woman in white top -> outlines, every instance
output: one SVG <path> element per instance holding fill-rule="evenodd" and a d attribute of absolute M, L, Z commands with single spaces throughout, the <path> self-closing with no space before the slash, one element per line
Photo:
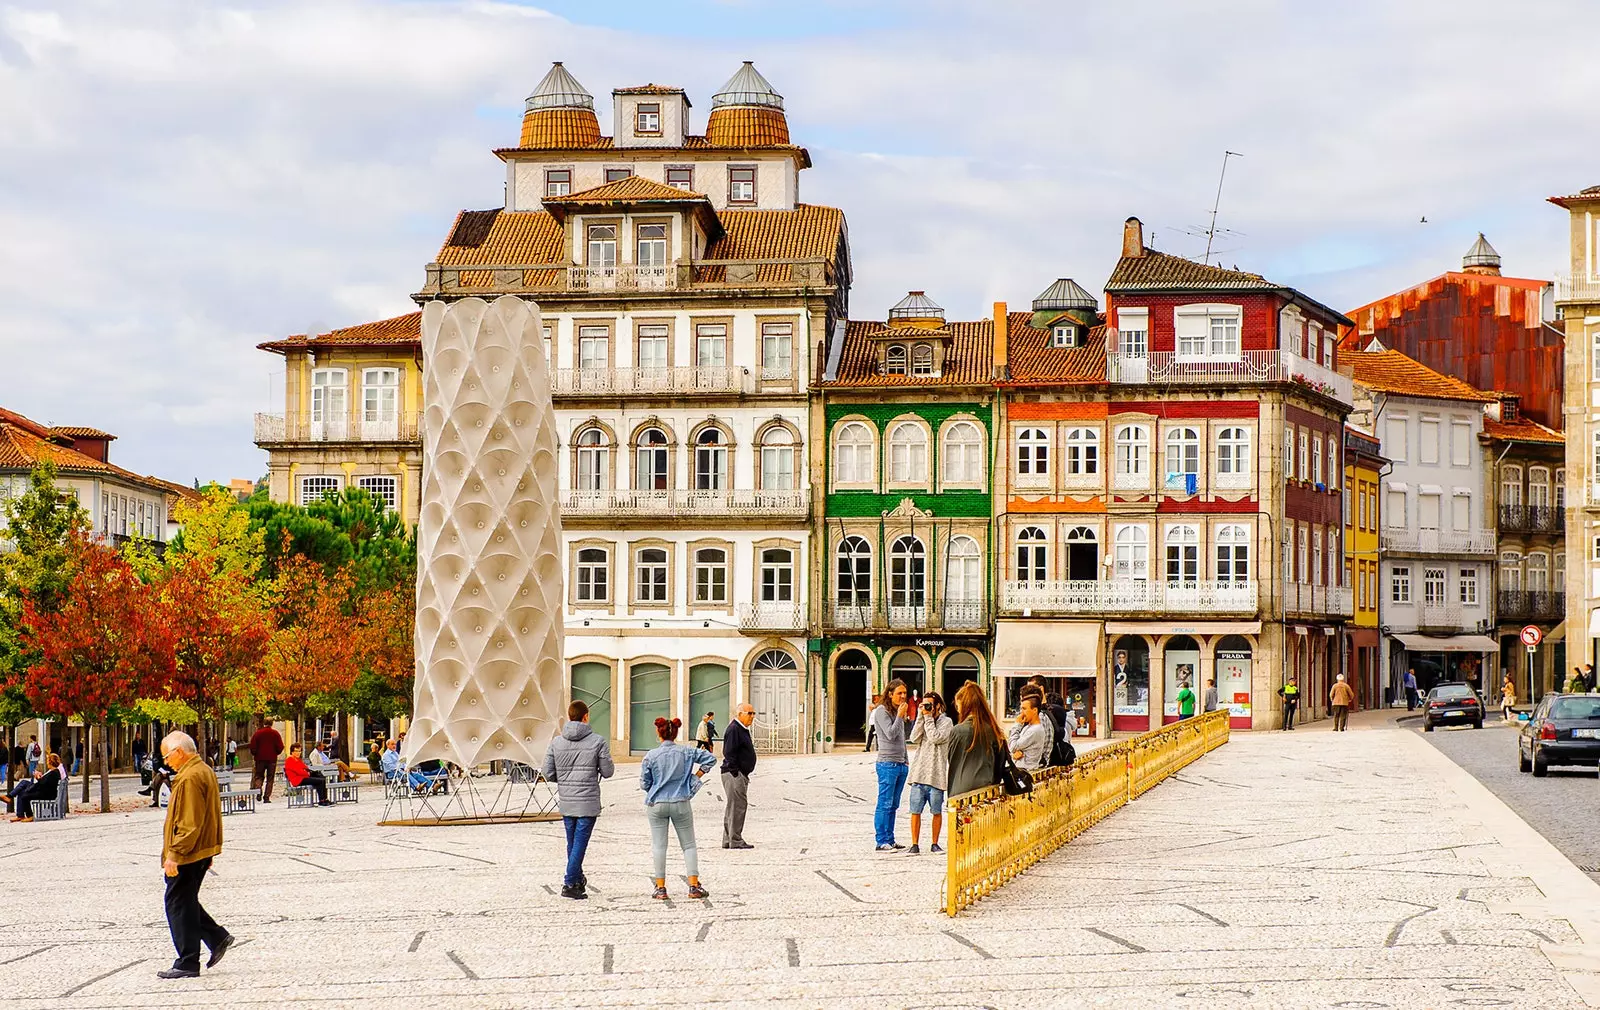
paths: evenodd
<path fill-rule="evenodd" d="M 943 852 L 939 844 L 949 768 L 949 742 L 954 732 L 954 723 L 944 712 L 944 705 L 939 693 L 930 692 L 922 698 L 917 716 L 907 742 L 916 748 L 909 762 L 909 804 L 912 841 L 908 854 L 919 854 L 920 823 L 923 806 L 930 806 L 932 819 L 930 853 Z"/>

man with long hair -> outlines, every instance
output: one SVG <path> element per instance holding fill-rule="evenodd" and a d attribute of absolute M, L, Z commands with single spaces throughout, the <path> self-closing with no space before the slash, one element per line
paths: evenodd
<path fill-rule="evenodd" d="M 906 847 L 897 843 L 894 835 L 895 821 L 901 796 L 908 774 L 906 739 L 909 726 L 908 688 L 899 678 L 891 681 L 884 691 L 881 705 L 871 712 L 871 722 L 878 741 L 879 755 L 876 765 L 878 791 L 874 822 L 876 850 L 882 852 L 902 850 Z"/>

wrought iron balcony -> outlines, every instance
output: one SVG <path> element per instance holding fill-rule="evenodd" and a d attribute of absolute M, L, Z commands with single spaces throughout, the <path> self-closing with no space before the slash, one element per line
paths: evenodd
<path fill-rule="evenodd" d="M 759 602 L 740 604 L 738 613 L 740 630 L 745 631 L 768 632 L 804 632 L 808 627 L 806 606 L 802 603 L 784 602 Z"/>
<path fill-rule="evenodd" d="M 1283 588 L 1284 612 L 1290 614 L 1349 616 L 1353 615 L 1353 601 L 1350 587 L 1316 585 L 1305 583 L 1288 583 Z"/>
<path fill-rule="evenodd" d="M 634 516 L 670 517 L 763 516 L 774 518 L 804 519 L 810 517 L 809 489 L 775 491 L 744 489 L 717 491 L 687 490 L 647 491 L 619 489 L 611 490 L 568 490 L 562 493 L 562 514 L 567 517 Z"/>
<path fill-rule="evenodd" d="M 1556 534 L 1564 533 L 1565 527 L 1564 507 L 1525 505 L 1500 505 L 1498 510 L 1499 528 L 1503 532 L 1549 533 Z"/>
<path fill-rule="evenodd" d="M 1496 548 L 1496 535 L 1492 530 L 1460 531 L 1436 529 L 1390 528 L 1381 532 L 1382 548 L 1387 551 L 1427 554 L 1471 554 L 1492 555 Z"/>
<path fill-rule="evenodd" d="M 1258 608 L 1258 587 L 1254 582 L 1166 582 L 1135 580 L 1051 580 L 1039 582 L 1007 581 L 1002 588 L 1002 607 L 1006 612 L 1079 613 L 1121 614 L 1134 612 L 1148 613 L 1254 614 Z"/>
<path fill-rule="evenodd" d="M 1499 621 L 1505 623 L 1544 622 L 1563 620 L 1565 613 L 1565 593 L 1560 591 L 1536 591 L 1500 589 L 1497 594 L 1497 616 Z"/>
<path fill-rule="evenodd" d="M 882 601 L 865 604 L 849 604 L 832 601 L 827 606 L 828 625 L 839 630 L 969 631 L 980 632 L 988 628 L 987 606 L 981 602 L 956 601 L 921 605 L 884 605 Z"/>
<path fill-rule="evenodd" d="M 1353 385 L 1349 377 L 1287 350 L 1245 350 L 1229 355 L 1183 355 L 1170 351 L 1128 354 L 1112 345 L 1107 351 L 1107 380 L 1115 384 L 1243 384 L 1297 382 L 1345 403 L 1353 402 Z"/>
<path fill-rule="evenodd" d="M 688 289 L 715 289 L 761 287 L 819 287 L 835 282 L 834 268 L 822 257 L 782 258 L 680 261 L 658 265 L 616 264 L 609 266 L 585 266 L 563 262 L 525 263 L 427 264 L 422 295 L 432 296 L 456 296 L 542 292 L 605 293 L 616 292 L 664 292 Z"/>
<path fill-rule="evenodd" d="M 747 393 L 755 390 L 750 370 L 741 366 L 677 366 L 654 368 L 566 368 L 553 370 L 552 394 L 556 396 L 609 396 L 635 394 L 714 395 Z"/>
<path fill-rule="evenodd" d="M 420 441 L 417 412 L 407 412 L 376 419 L 339 417 L 331 418 L 308 413 L 286 414 L 256 413 L 255 418 L 255 442 L 259 445 L 330 442 L 343 443 L 415 443 Z"/>

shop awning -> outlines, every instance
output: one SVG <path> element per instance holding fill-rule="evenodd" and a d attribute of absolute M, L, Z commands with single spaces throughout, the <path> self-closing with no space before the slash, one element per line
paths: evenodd
<path fill-rule="evenodd" d="M 1408 651 L 1419 652 L 1448 652 L 1491 653 L 1499 651 L 1499 645 L 1494 639 L 1481 635 L 1459 635 L 1443 637 L 1432 637 L 1415 634 L 1398 634 L 1393 636 L 1400 641 Z"/>
<path fill-rule="evenodd" d="M 1555 643 L 1564 641 L 1566 630 L 1566 624 L 1564 620 L 1554 628 L 1551 632 L 1544 636 L 1542 641 L 1546 643 Z"/>
<path fill-rule="evenodd" d="M 1107 622 L 1104 629 L 1108 635 L 1138 634 L 1167 635 L 1178 634 L 1201 635 L 1254 635 L 1261 631 L 1261 621 L 1232 622 L 1222 621 L 1200 621 L 1182 622 L 1160 621 L 1140 621 L 1136 622 Z"/>
<path fill-rule="evenodd" d="M 1005 676 L 1032 675 L 1055 676 L 1062 675 L 1095 676 L 1101 668 L 1100 651 L 1104 638 L 1100 622 L 1031 621 L 1000 621 L 997 625 L 992 669 L 995 674 Z"/>

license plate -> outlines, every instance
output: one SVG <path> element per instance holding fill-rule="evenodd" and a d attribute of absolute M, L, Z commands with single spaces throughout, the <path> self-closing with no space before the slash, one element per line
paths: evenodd
<path fill-rule="evenodd" d="M 1576 729 L 1572 731 L 1572 737 L 1580 739 L 1600 739 L 1600 729 L 1585 728 L 1583 729 Z"/>

